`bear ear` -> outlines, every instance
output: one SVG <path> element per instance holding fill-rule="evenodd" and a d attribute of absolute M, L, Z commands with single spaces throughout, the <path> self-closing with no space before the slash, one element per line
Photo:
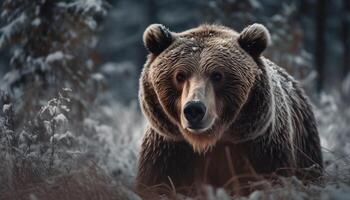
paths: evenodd
<path fill-rule="evenodd" d="M 238 38 L 238 42 L 241 47 L 253 57 L 256 58 L 260 56 L 261 54 L 266 48 L 270 43 L 270 34 L 266 27 L 260 24 L 255 23 L 243 29 Z"/>
<path fill-rule="evenodd" d="M 151 25 L 147 27 L 143 35 L 143 41 L 145 46 L 148 50 L 150 52 L 158 55 L 168 47 L 170 46 L 173 41 L 173 33 L 170 32 L 164 25 L 160 24 L 151 24 Z"/>

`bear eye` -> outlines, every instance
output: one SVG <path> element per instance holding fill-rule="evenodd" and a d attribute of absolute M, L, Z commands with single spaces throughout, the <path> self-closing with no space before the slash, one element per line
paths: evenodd
<path fill-rule="evenodd" d="M 179 72 L 178 74 L 177 72 L 176 78 L 177 82 L 182 83 L 185 81 L 186 81 L 187 77 L 185 73 L 183 72 Z"/>
<path fill-rule="evenodd" d="M 218 72 L 213 72 L 211 75 L 211 80 L 215 82 L 220 82 L 221 81 L 223 77 L 222 73 Z"/>

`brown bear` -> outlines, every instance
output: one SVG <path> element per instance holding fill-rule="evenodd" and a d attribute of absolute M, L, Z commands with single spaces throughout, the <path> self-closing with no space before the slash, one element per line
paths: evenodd
<path fill-rule="evenodd" d="M 141 75 L 139 97 L 142 110 L 149 123 L 143 139 L 139 161 L 137 180 L 137 188 L 141 189 L 158 185 L 166 185 L 174 187 L 178 190 L 202 183 L 220 187 L 230 186 L 237 180 L 248 183 L 250 176 L 268 175 L 279 171 L 283 174 L 296 174 L 297 169 L 317 169 L 318 174 L 322 174 L 322 158 L 319 138 L 314 115 L 308 99 L 298 83 L 284 70 L 261 55 L 270 42 L 270 34 L 262 24 L 254 24 L 247 27 L 240 33 L 226 27 L 217 25 L 204 25 L 179 33 L 172 32 L 160 24 L 152 24 L 145 30 L 143 39 L 149 54 Z"/>

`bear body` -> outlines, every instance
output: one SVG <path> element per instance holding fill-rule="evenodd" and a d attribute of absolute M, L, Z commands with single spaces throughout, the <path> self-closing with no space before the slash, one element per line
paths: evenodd
<path fill-rule="evenodd" d="M 179 33 L 172 33 L 162 25 L 155 24 L 148 27 L 144 34 L 144 43 L 150 53 L 141 75 L 139 97 L 142 110 L 149 122 L 141 147 L 137 179 L 137 187 L 141 189 L 161 184 L 175 186 L 177 190 L 204 183 L 219 187 L 226 187 L 231 185 L 247 183 L 261 176 L 276 173 L 287 175 L 297 174 L 298 169 L 309 168 L 317 168 L 317 175 L 322 172 L 322 158 L 319 138 L 315 120 L 309 101 L 297 82 L 284 70 L 261 55 L 269 43 L 269 33 L 263 25 L 255 24 L 247 27 L 240 33 L 226 27 L 214 25 L 204 25 Z"/>

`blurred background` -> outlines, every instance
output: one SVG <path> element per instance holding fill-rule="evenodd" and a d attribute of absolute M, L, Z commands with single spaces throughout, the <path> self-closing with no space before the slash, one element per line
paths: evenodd
<path fill-rule="evenodd" d="M 136 172 L 136 166 L 140 141 L 146 123 L 138 107 L 138 81 L 147 53 L 142 42 L 142 33 L 148 25 L 154 23 L 162 23 L 172 31 L 179 32 L 206 23 L 220 24 L 231 27 L 239 32 L 251 23 L 263 23 L 269 30 L 272 37 L 272 44 L 263 55 L 285 69 L 301 82 L 314 105 L 327 168 L 330 172 L 335 169 L 345 171 L 349 169 L 350 139 L 350 7 L 350 0 L 245 0 L 73 0 L 2 0 L 0 4 L 0 97 L 0 158 L 7 160 L 0 165 L 0 178 L 0 191 L 10 191 L 23 189 L 33 182 L 39 182 L 58 174 L 69 174 L 72 170 L 90 166 L 92 162 L 108 174 L 112 180 L 128 186 L 132 185 Z"/>
<path fill-rule="evenodd" d="M 137 74 L 140 70 L 145 60 L 145 50 L 140 39 L 145 28 L 152 23 L 162 23 L 173 31 L 178 32 L 197 26 L 203 23 L 216 23 L 228 26 L 240 31 L 248 25 L 256 22 L 264 24 L 271 31 L 273 43 L 266 56 L 278 64 L 284 67 L 297 78 L 303 82 L 310 89 L 315 89 L 320 92 L 324 89 L 340 89 L 348 73 L 350 66 L 349 35 L 350 21 L 349 16 L 350 8 L 348 0 L 339 0 L 330 2 L 321 0 L 285 0 L 281 1 L 265 0 L 250 0 L 246 1 L 234 0 L 201 1 L 181 0 L 169 0 L 159 1 L 155 0 L 137 1 L 111 1 L 112 8 L 103 24 L 104 28 L 100 34 L 100 41 L 96 50 L 101 63 L 108 62 L 133 65 Z M 310 73 L 313 69 L 315 73 Z"/>
<path fill-rule="evenodd" d="M 186 0 L 165 0 L 161 1 L 153 0 L 118 0 L 98 1 L 78 1 L 85 10 L 95 22 L 84 25 L 80 28 L 92 28 L 89 37 L 94 37 L 88 52 L 84 52 L 91 62 L 95 71 L 100 71 L 108 74 L 107 81 L 114 81 L 120 79 L 124 79 L 129 81 L 121 81 L 116 84 L 109 84 L 109 89 L 113 90 L 115 98 L 125 103 L 129 102 L 137 97 L 137 81 L 147 53 L 142 43 L 142 33 L 150 23 L 162 23 L 176 33 L 199 25 L 203 23 L 216 23 L 228 26 L 240 31 L 247 25 L 258 22 L 264 24 L 272 34 L 272 44 L 265 56 L 284 67 L 298 79 L 305 82 L 307 89 L 315 89 L 319 92 L 323 90 L 341 90 L 350 68 L 349 20 L 350 4 L 348 0 L 338 0 L 330 2 L 323 0 L 284 0 L 280 1 L 266 0 L 250 0 L 246 1 L 234 0 L 200 1 Z M 0 63 L 2 76 L 12 69 L 10 62 L 18 45 L 24 42 L 12 41 L 12 46 L 2 47 L 1 52 Z M 33 25 L 33 19 L 50 20 L 40 18 L 49 18 L 53 13 L 42 14 L 38 17 L 34 14 L 36 1 L 26 3 L 31 5 L 33 14 L 26 23 L 31 23 L 31 30 L 27 30 L 27 38 L 40 37 L 41 32 L 34 31 L 35 27 L 41 28 L 42 24 L 38 21 L 38 25 Z M 2 25 L 7 26 L 19 14 L 11 12 L 23 12 L 23 5 L 14 5 L 8 11 L 12 16 L 3 16 Z M 3 31 L 2 39 L 6 40 L 10 37 L 7 32 Z M 90 2 L 106 3 L 98 8 Z M 52 27 L 53 31 L 62 31 L 64 27 Z M 51 53 L 48 48 L 46 52 L 39 52 L 44 55 Z M 61 19 L 57 23 L 69 23 L 63 21 L 69 19 Z M 84 32 L 78 27 L 74 27 L 75 31 Z M 72 39 L 74 35 L 68 36 L 58 36 Z M 70 2 L 58 0 L 53 2 L 59 3 Z M 78 38 L 80 43 L 87 38 Z M 30 45 L 35 48 L 39 43 Z M 74 51 L 83 51 L 81 47 Z M 34 32 L 40 35 L 29 35 Z M 50 9 L 47 5 L 44 9 Z M 49 27 L 56 24 L 48 24 Z M 87 18 L 87 16 L 77 16 Z M 77 10 L 79 5 L 76 3 Z M 68 8 L 66 12 L 70 12 Z"/>

